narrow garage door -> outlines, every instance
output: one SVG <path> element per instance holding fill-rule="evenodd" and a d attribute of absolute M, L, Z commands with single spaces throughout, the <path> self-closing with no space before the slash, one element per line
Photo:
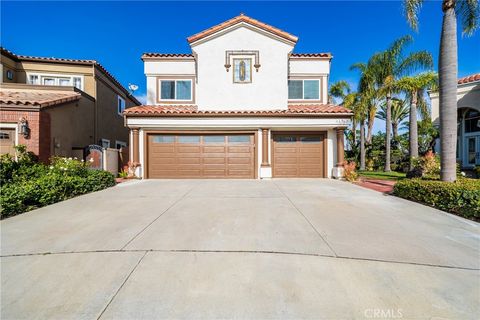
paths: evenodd
<path fill-rule="evenodd" d="M 326 155 L 325 146 L 325 134 L 313 134 L 308 133 L 304 134 L 273 134 L 273 177 L 325 177 Z"/>
<path fill-rule="evenodd" d="M 148 172 L 148 178 L 254 178 L 254 138 L 253 134 L 236 134 L 186 135 L 174 135 L 150 134 L 148 137 L 148 158 L 147 162 Z"/>

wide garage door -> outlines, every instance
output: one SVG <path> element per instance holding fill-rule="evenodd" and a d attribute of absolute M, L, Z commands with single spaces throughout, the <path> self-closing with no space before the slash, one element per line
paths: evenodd
<path fill-rule="evenodd" d="M 183 134 L 174 135 L 162 134 L 148 134 L 148 157 L 147 162 L 148 178 L 254 178 L 254 134 L 211 134 L 205 135 Z"/>
<path fill-rule="evenodd" d="M 326 173 L 326 149 L 325 134 L 321 133 L 315 133 L 293 134 L 286 133 L 284 134 L 273 134 L 273 177 L 325 177 Z"/>

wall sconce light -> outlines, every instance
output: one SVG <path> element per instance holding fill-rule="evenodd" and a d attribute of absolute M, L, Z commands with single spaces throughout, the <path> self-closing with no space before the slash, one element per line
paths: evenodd
<path fill-rule="evenodd" d="M 30 134 L 30 130 L 31 131 L 28 125 L 28 121 L 24 118 L 23 117 L 19 119 L 20 123 L 20 134 L 21 134 L 25 137 L 23 138 L 28 138 Z"/>

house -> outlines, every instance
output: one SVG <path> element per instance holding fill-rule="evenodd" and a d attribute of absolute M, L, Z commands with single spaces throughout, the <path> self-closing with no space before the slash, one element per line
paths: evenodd
<path fill-rule="evenodd" d="M 124 126 L 122 113 L 125 108 L 142 104 L 131 95 L 104 67 L 94 60 L 82 60 L 36 57 L 18 55 L 1 47 L 0 94 L 0 153 L 13 153 L 13 145 L 25 144 L 28 150 L 37 154 L 42 161 L 46 161 L 52 156 L 81 156 L 84 146 L 98 144 L 104 147 L 119 148 L 128 144 L 128 131 Z"/>
<path fill-rule="evenodd" d="M 464 77 L 458 80 L 457 93 L 457 160 L 463 169 L 470 169 L 480 164 L 480 73 Z M 439 125 L 439 92 L 430 92 L 431 105 L 432 111 L 432 120 L 435 126 Z M 438 142 L 436 145 L 439 146 Z"/>
<path fill-rule="evenodd" d="M 341 176 L 343 172 L 344 150 L 344 129 L 350 124 L 352 115 L 348 109 L 328 103 L 327 91 L 332 55 L 328 53 L 293 53 L 298 37 L 242 14 L 234 18 L 187 38 L 192 52 L 187 54 L 166 53 L 146 53 L 142 56 L 147 83 L 147 105 L 130 108 L 124 112 L 126 126 L 130 129 L 131 159 L 138 164 L 137 175 L 146 178 L 258 178 L 283 177 L 322 177 Z"/>

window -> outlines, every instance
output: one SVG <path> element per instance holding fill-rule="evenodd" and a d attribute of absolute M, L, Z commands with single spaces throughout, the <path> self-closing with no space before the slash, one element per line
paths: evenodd
<path fill-rule="evenodd" d="M 243 58 L 245 59 L 233 59 L 233 82 L 236 83 L 250 83 L 251 81 L 251 59 Z"/>
<path fill-rule="evenodd" d="M 0 140 L 10 140 L 10 134 L 4 132 L 0 132 Z"/>
<path fill-rule="evenodd" d="M 299 138 L 300 142 L 305 143 L 320 143 L 321 141 L 321 140 L 320 136 L 302 136 Z"/>
<path fill-rule="evenodd" d="M 250 143 L 250 136 L 248 135 L 231 135 L 233 136 L 228 136 L 228 142 L 231 143 Z"/>
<path fill-rule="evenodd" d="M 468 133 L 476 132 L 480 131 L 480 112 L 472 109 L 468 111 L 465 115 L 465 132 Z"/>
<path fill-rule="evenodd" d="M 197 143 L 200 143 L 200 136 L 192 136 L 188 135 L 186 136 L 178 136 L 178 143 L 199 144 Z"/>
<path fill-rule="evenodd" d="M 115 142 L 116 148 L 117 149 L 119 149 L 127 147 L 127 146 L 126 142 L 116 140 Z"/>
<path fill-rule="evenodd" d="M 39 84 L 39 76 L 37 75 L 30 75 L 28 79 L 29 79 L 29 82 L 27 83 L 35 85 Z"/>
<path fill-rule="evenodd" d="M 44 85 L 63 86 L 73 86 L 83 91 L 83 76 L 75 76 L 55 74 L 27 74 L 27 83 L 30 84 L 36 85 L 40 84 Z"/>
<path fill-rule="evenodd" d="M 192 100 L 192 80 L 160 80 L 160 100 L 177 100 L 188 101 Z"/>
<path fill-rule="evenodd" d="M 153 143 L 173 143 L 175 139 L 175 136 L 169 135 L 156 135 L 154 136 L 153 137 Z"/>
<path fill-rule="evenodd" d="M 288 80 L 288 98 L 291 100 L 319 100 L 320 96 L 319 94 L 320 82 L 319 80 Z"/>
<path fill-rule="evenodd" d="M 225 136 L 221 135 L 223 136 L 214 135 L 210 135 L 208 136 L 204 136 L 203 139 L 204 143 L 208 144 L 211 143 L 221 143 L 221 144 L 225 143 Z"/>
<path fill-rule="evenodd" d="M 14 74 L 12 70 L 7 70 L 6 76 L 7 74 L 7 79 L 12 80 L 13 80 Z"/>
<path fill-rule="evenodd" d="M 297 139 L 295 136 L 275 136 L 274 139 L 275 142 L 282 143 L 295 143 Z"/>
<path fill-rule="evenodd" d="M 117 95 L 118 100 L 117 101 L 118 105 L 117 106 L 117 111 L 119 115 L 123 115 L 122 114 L 125 109 L 125 101 L 122 97 L 118 96 Z"/>
<path fill-rule="evenodd" d="M 110 140 L 106 139 L 101 139 L 101 146 L 104 148 L 110 148 Z"/>

